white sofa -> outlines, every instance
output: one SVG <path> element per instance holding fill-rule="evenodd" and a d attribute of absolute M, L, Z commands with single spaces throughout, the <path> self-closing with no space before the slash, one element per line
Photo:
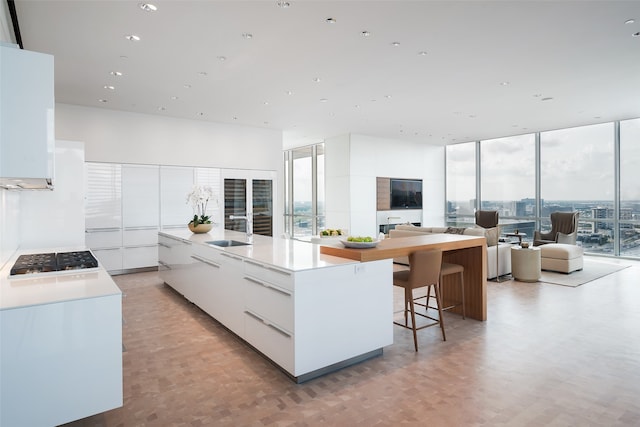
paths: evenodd
<path fill-rule="evenodd" d="M 468 227 L 463 230 L 461 228 L 445 227 L 420 227 L 402 224 L 389 231 L 389 238 L 405 237 L 424 234 L 446 233 L 448 231 L 457 234 L 469 235 L 485 237 L 488 243 L 487 252 L 487 279 L 491 279 L 495 278 L 497 269 L 496 262 L 498 256 L 500 276 L 511 273 L 511 245 L 507 243 L 498 243 L 499 232 L 498 228 L 486 229 L 479 227 Z M 408 265 L 408 261 L 407 257 L 395 258 L 393 262 Z"/>

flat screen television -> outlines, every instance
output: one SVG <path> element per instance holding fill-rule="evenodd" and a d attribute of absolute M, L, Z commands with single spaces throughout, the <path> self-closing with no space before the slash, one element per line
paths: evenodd
<path fill-rule="evenodd" d="M 391 178 L 390 183 L 391 209 L 422 209 L 422 180 L 402 179 L 395 179 Z"/>

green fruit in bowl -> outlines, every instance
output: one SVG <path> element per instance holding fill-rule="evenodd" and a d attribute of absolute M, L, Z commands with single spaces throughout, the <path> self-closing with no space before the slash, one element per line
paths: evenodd
<path fill-rule="evenodd" d="M 347 239 L 347 241 L 354 242 L 373 242 L 373 238 L 369 236 L 364 237 L 358 236 L 349 236 Z"/>

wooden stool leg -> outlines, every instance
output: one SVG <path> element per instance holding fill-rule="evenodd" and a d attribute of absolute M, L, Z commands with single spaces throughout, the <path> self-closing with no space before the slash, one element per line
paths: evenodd
<path fill-rule="evenodd" d="M 417 333 L 416 324 L 415 311 L 413 299 L 412 290 L 408 290 L 411 294 L 409 300 L 411 316 L 412 324 L 412 328 L 414 343 L 415 350 L 417 353 L 418 349 Z"/>
<path fill-rule="evenodd" d="M 441 299 L 440 293 L 438 288 L 440 284 L 435 284 L 437 285 L 433 285 L 438 309 L 439 319 L 439 323 L 441 328 L 443 339 L 443 341 L 447 341 L 446 340 L 444 325 L 444 320 L 443 313 L 441 307 L 442 302 Z"/>
<path fill-rule="evenodd" d="M 460 274 L 461 291 L 462 305 L 462 318 L 465 319 L 466 312 L 465 307 L 465 295 L 464 276 L 464 271 L 461 271 Z"/>

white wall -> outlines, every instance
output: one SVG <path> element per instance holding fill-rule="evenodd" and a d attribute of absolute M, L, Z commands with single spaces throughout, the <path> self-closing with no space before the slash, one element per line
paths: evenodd
<path fill-rule="evenodd" d="M 83 142 L 56 140 L 54 191 L 25 191 L 20 193 L 20 249 L 26 249 L 65 247 L 81 247 L 85 245 L 84 174 L 84 146 Z"/>
<path fill-rule="evenodd" d="M 2 267 L 19 246 L 19 228 L 20 196 L 19 192 L 0 189 L 0 269 Z"/>
<path fill-rule="evenodd" d="M 282 170 L 282 132 L 278 130 L 173 118 L 157 115 L 150 115 L 63 104 L 56 104 L 55 119 L 56 139 L 85 141 L 85 161 L 171 165 L 270 170 Z"/>
<path fill-rule="evenodd" d="M 401 218 L 390 222 L 419 222 L 431 226 L 442 226 L 445 220 L 444 213 L 445 188 L 444 175 L 444 147 L 430 146 L 404 141 L 358 135 L 347 135 L 325 140 L 325 148 L 327 175 L 327 227 L 348 228 L 350 234 L 376 236 L 378 232 L 377 224 L 386 222 L 387 216 L 398 216 Z M 422 212 L 413 210 L 376 212 L 376 177 L 410 178 L 423 180 L 423 208 Z"/>

